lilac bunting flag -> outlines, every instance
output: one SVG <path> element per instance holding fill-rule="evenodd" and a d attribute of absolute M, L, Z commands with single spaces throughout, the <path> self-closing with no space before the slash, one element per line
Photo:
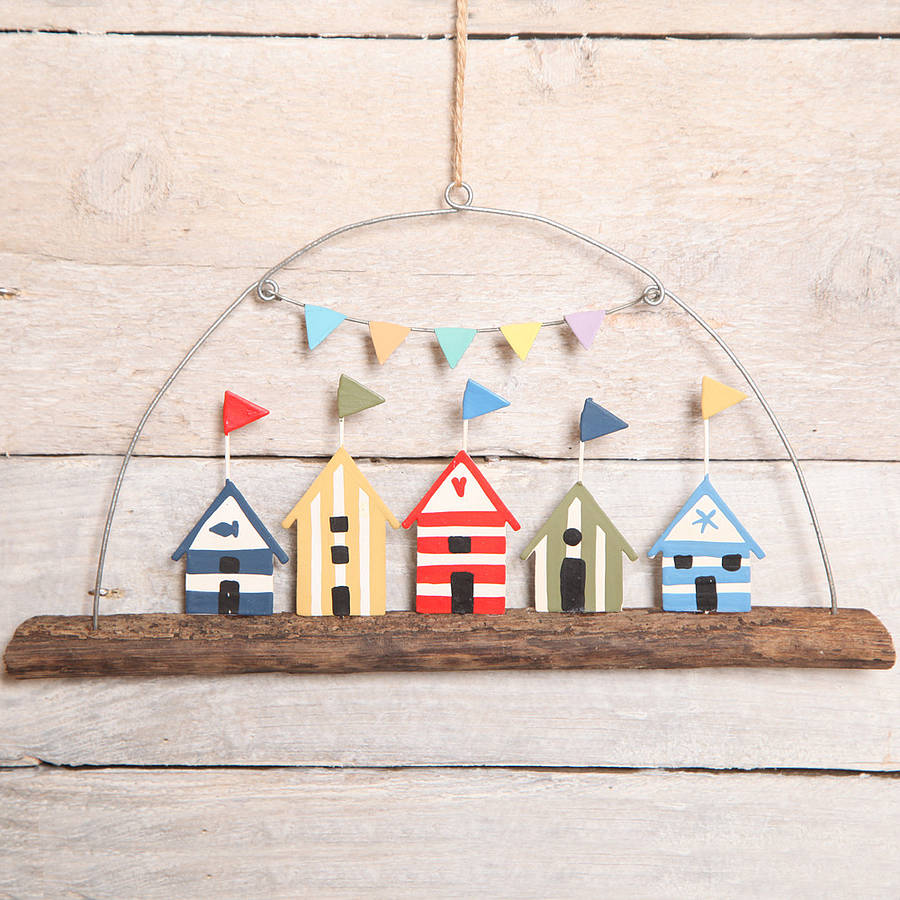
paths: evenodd
<path fill-rule="evenodd" d="M 604 320 L 605 310 L 589 310 L 565 315 L 564 319 L 578 340 L 586 349 L 590 349 L 594 339 Z"/>

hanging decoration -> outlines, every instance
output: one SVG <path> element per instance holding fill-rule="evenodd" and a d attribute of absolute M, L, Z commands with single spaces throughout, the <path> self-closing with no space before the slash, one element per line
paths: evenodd
<path fill-rule="evenodd" d="M 474 613 L 501 614 L 505 609 L 506 565 L 506 524 L 518 531 L 520 525 L 465 449 L 469 420 L 507 406 L 509 402 L 470 379 L 463 396 L 464 446 L 440 475 L 402 524 L 407 530 L 415 523 L 417 531 L 416 611 L 422 613 Z"/>
<path fill-rule="evenodd" d="M 270 411 L 227 390 L 223 402 L 223 429 L 225 437 L 225 485 L 172 555 L 176 562 L 186 555 L 185 612 L 190 614 L 271 615 L 273 611 L 274 555 L 283 565 L 289 558 L 230 479 L 230 433 L 267 415 Z"/>
<path fill-rule="evenodd" d="M 585 442 L 628 427 L 625 422 L 587 397 L 580 417 L 578 478 L 521 554 L 523 560 L 535 555 L 534 580 L 535 608 L 539 611 L 562 612 L 619 612 L 623 603 L 623 554 L 635 562 L 637 554 L 599 505 L 583 483 Z"/>
<path fill-rule="evenodd" d="M 575 336 L 585 349 L 591 350 L 594 339 L 604 321 L 607 313 L 603 310 L 592 310 L 575 313 L 571 313 L 564 316 L 564 320 Z"/>
<path fill-rule="evenodd" d="M 525 360 L 542 326 L 540 322 L 527 322 L 500 326 L 500 330 L 510 346 L 521 360 Z"/>
<path fill-rule="evenodd" d="M 701 388 L 701 412 L 704 423 L 704 477 L 649 552 L 651 558 L 662 553 L 662 604 L 664 610 L 676 612 L 748 612 L 751 608 L 750 581 L 750 553 L 761 559 L 766 555 L 713 487 L 709 475 L 709 418 L 745 399 L 747 395 L 705 376 Z"/>
<path fill-rule="evenodd" d="M 134 431 L 113 487 L 97 563 L 92 617 L 38 617 L 20 625 L 5 655 L 7 670 L 14 676 L 208 673 L 257 671 L 332 672 L 402 669 L 648 667 L 761 665 L 890 668 L 894 661 L 893 644 L 883 625 L 867 610 L 837 609 L 837 594 L 822 530 L 799 461 L 779 421 L 744 365 L 715 329 L 648 268 L 596 238 L 536 213 L 476 205 L 472 188 L 462 179 L 467 3 L 459 0 L 456 34 L 456 74 L 452 112 L 451 180 L 440 208 L 380 215 L 333 229 L 287 256 L 245 289 L 200 336 L 154 396 Z M 523 361 L 544 327 L 567 327 L 584 349 L 590 350 L 607 316 L 626 311 L 653 310 L 667 302 L 690 317 L 729 357 L 777 431 L 798 480 L 818 544 L 831 601 L 828 608 L 750 607 L 750 557 L 765 554 L 714 488 L 709 476 L 709 419 L 748 396 L 708 377 L 703 379 L 704 478 L 648 553 L 662 556 L 662 609 L 623 609 L 623 556 L 636 560 L 635 552 L 584 485 L 584 443 L 629 427 L 626 422 L 588 397 L 580 418 L 578 477 L 521 555 L 535 557 L 535 610 L 506 610 L 507 525 L 517 532 L 519 523 L 467 451 L 469 420 L 510 405 L 507 400 L 470 378 L 462 398 L 462 447 L 401 525 L 416 528 L 416 612 L 395 612 L 379 623 L 368 618 L 386 612 L 386 527 L 401 527 L 344 447 L 344 419 L 384 402 L 384 397 L 343 374 L 337 392 L 339 448 L 281 524 L 297 533 L 297 613 L 273 614 L 274 557 L 284 564 L 289 559 L 230 479 L 230 433 L 267 414 L 267 410 L 229 392 L 223 402 L 226 484 L 172 555 L 186 558 L 186 611 L 224 614 L 215 621 L 192 615 L 108 615 L 100 616 L 104 568 L 120 490 L 142 431 L 162 397 L 198 351 L 251 293 L 263 301 L 303 309 L 308 347 L 314 351 L 346 320 L 368 328 L 375 356 L 382 366 L 413 331 L 433 335 L 451 369 L 457 367 L 479 333 L 500 333 Z M 473 327 L 437 327 L 368 320 L 287 296 L 275 277 L 308 253 L 348 231 L 440 216 L 515 220 L 556 230 L 618 261 L 646 280 L 635 297 L 612 307 L 574 311 L 558 319 Z M 418 613 L 487 613 L 491 621 L 472 616 L 423 616 Z M 608 612 L 616 614 L 569 616 L 561 626 L 560 612 Z M 694 612 L 732 612 L 740 615 L 697 617 Z M 264 615 L 250 624 L 238 617 Z"/>
<path fill-rule="evenodd" d="M 385 399 L 343 373 L 339 381 L 337 400 L 340 429 L 340 447 L 282 523 L 283 528 L 297 527 L 297 574 L 296 613 L 305 616 L 360 616 L 383 615 L 386 609 L 385 562 L 385 527 L 399 528 L 399 522 L 363 474 L 343 445 L 343 419 L 383 403 Z"/>
<path fill-rule="evenodd" d="M 369 326 L 371 338 L 378 362 L 383 365 L 392 354 L 406 339 L 410 331 L 409 327 L 388 322 L 370 321 Z"/>

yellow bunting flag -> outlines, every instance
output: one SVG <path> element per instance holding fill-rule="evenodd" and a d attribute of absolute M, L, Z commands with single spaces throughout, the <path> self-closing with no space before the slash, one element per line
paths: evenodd
<path fill-rule="evenodd" d="M 541 322 L 526 322 L 500 326 L 501 332 L 520 359 L 525 360 L 541 328 Z"/>
<path fill-rule="evenodd" d="M 383 364 L 398 347 L 404 342 L 410 331 L 409 327 L 387 322 L 371 321 L 369 325 L 372 342 L 379 363 Z"/>
<path fill-rule="evenodd" d="M 701 408 L 702 418 L 707 419 L 747 398 L 746 394 L 704 375 L 702 379 Z"/>

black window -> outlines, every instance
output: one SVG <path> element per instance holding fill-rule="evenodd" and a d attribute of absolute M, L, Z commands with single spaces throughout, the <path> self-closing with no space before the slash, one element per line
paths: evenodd
<path fill-rule="evenodd" d="M 729 554 L 722 557 L 722 567 L 727 571 L 733 572 L 738 571 L 741 567 L 741 554 Z"/>
<path fill-rule="evenodd" d="M 228 556 L 222 556 L 219 561 L 219 572 L 231 574 L 240 572 L 240 562 L 236 557 Z"/>
<path fill-rule="evenodd" d="M 674 555 L 674 564 L 676 569 L 690 569 L 693 564 L 693 559 L 692 555 Z"/>
<path fill-rule="evenodd" d="M 349 561 L 349 547 L 342 545 L 335 545 L 331 547 L 331 555 L 332 563 L 337 564 L 347 564 Z"/>
<path fill-rule="evenodd" d="M 582 532 L 576 528 L 566 528 L 563 534 L 563 540 L 566 545 L 571 546 L 575 546 L 581 542 L 582 538 Z"/>
<path fill-rule="evenodd" d="M 332 533 L 346 533 L 349 529 L 348 517 L 344 516 L 332 516 L 329 521 L 330 525 L 330 529 Z"/>
<path fill-rule="evenodd" d="M 336 586 L 332 588 L 332 614 L 336 616 L 350 616 L 350 591 L 348 586 Z"/>
<path fill-rule="evenodd" d="M 450 536 L 448 540 L 449 553 L 471 553 L 471 537 L 467 536 Z"/>

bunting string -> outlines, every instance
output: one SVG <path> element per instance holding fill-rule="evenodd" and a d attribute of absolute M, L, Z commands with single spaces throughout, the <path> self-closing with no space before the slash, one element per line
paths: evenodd
<path fill-rule="evenodd" d="M 308 303 L 286 296 L 274 287 L 265 300 L 279 300 L 305 310 L 307 342 L 310 349 L 316 349 L 344 320 L 368 327 L 376 356 L 382 365 L 403 342 L 410 332 L 434 334 L 449 366 L 454 369 L 479 333 L 501 333 L 519 358 L 525 360 L 540 330 L 546 327 L 568 326 L 576 338 L 586 349 L 590 349 L 595 336 L 606 316 L 646 303 L 648 288 L 637 298 L 604 310 L 596 309 L 567 314 L 560 320 L 521 322 L 479 328 L 410 326 L 346 315 L 328 307 Z"/>

